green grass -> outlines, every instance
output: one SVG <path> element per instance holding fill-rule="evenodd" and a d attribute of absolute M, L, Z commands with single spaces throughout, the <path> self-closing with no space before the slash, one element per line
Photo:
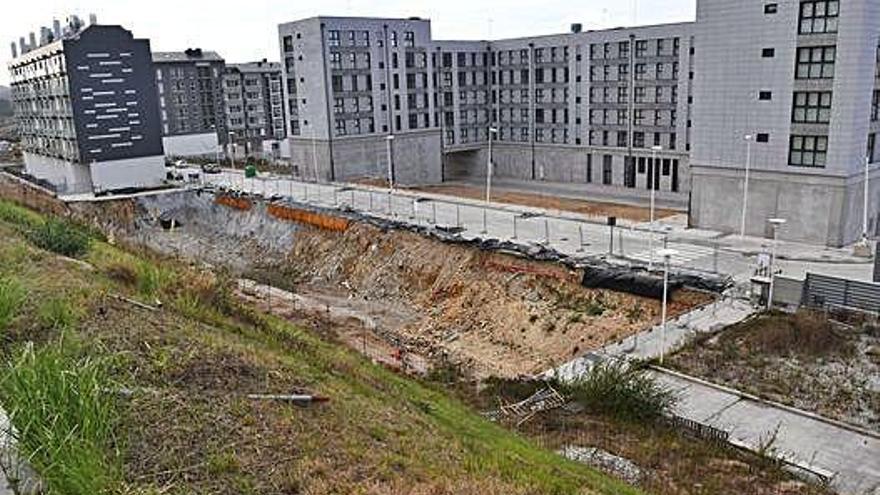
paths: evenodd
<path fill-rule="evenodd" d="M 77 311 L 72 305 L 69 299 L 63 296 L 59 296 L 49 298 L 41 303 L 37 310 L 38 319 L 42 328 L 56 330 L 68 330 L 73 328 L 78 321 L 79 315 Z"/>
<path fill-rule="evenodd" d="M 69 221 L 54 219 L 50 219 L 29 231 L 29 239 L 37 246 L 46 250 L 70 257 L 79 257 L 84 255 L 88 252 L 91 241 L 89 233 Z"/>
<path fill-rule="evenodd" d="M 85 258 L 96 270 L 82 270 L 74 264 L 52 262 L 55 257 L 35 258 L 29 269 L 33 279 L 69 280 L 76 270 L 78 293 L 61 284 L 40 291 L 30 317 L 82 344 L 74 346 L 58 341 L 8 354 L 0 385 L 0 399 L 18 433 L 19 441 L 52 494 L 130 493 L 124 486 L 134 477 L 168 469 L 199 467 L 176 480 L 178 493 L 212 493 L 208 487 L 268 493 L 255 487 L 269 477 L 264 468 L 251 469 L 257 461 L 265 462 L 267 448 L 260 444 L 257 458 L 242 445 L 232 450 L 227 446 L 257 441 L 240 435 L 261 421 L 279 421 L 288 413 L 301 432 L 289 439 L 299 461 L 287 461 L 282 470 L 305 463 L 307 473 L 293 476 L 305 491 L 315 483 L 337 488 L 339 493 L 365 493 L 357 476 L 339 480 L 332 469 L 360 464 L 372 479 L 402 483 L 451 482 L 453 487 L 491 487 L 484 493 L 599 494 L 635 494 L 640 492 L 604 476 L 586 466 L 568 461 L 489 421 L 436 385 L 420 383 L 371 363 L 350 350 L 242 303 L 231 291 L 233 280 L 221 274 L 204 272 L 150 256 L 140 256 L 94 239 Z M 243 400 L 239 406 L 229 406 L 222 398 L 257 390 L 246 387 L 217 395 L 210 387 L 210 408 L 202 410 L 200 393 L 180 382 L 190 376 L 179 372 L 196 363 L 205 368 L 191 379 L 200 380 L 206 374 L 232 380 L 237 374 L 212 365 L 216 352 L 265 365 L 272 382 L 286 376 L 295 384 L 332 397 L 331 405 L 287 412 L 283 405 L 265 404 L 264 412 L 251 416 L 252 403 Z M 154 297 L 166 302 L 162 312 L 147 315 L 123 304 L 128 312 L 90 315 L 76 303 L 107 292 Z M 147 452 L 150 463 L 131 473 L 125 444 L 155 438 L 159 448 Z M 143 386 L 157 391 L 117 403 L 111 391 L 117 382 L 135 390 Z M 167 480 L 147 478 L 136 487 L 144 493 L 164 488 Z M 308 466 L 326 464 L 328 471 L 308 471 Z M 181 458 L 191 451 L 203 454 L 197 459 Z M 161 319 L 155 326 L 141 326 L 144 320 Z M 0 246 L 10 246 L 11 239 L 0 239 Z M 224 433 L 229 425 L 234 425 L 230 438 Z M 271 441 L 274 432 L 257 440 Z M 216 422 L 225 428 L 207 428 Z"/>
<path fill-rule="evenodd" d="M 2 278 L 0 281 L 0 331 L 4 331 L 19 311 L 26 297 L 26 291 L 19 281 L 14 278 Z"/>
<path fill-rule="evenodd" d="M 15 429 L 15 437 L 19 447 L 33 467 L 38 471 L 50 494 L 79 495 L 92 495 L 102 493 L 115 484 L 119 474 L 119 466 L 111 448 L 116 415 L 114 405 L 108 391 L 110 382 L 101 363 L 87 357 L 75 357 L 60 341 L 39 349 L 27 346 L 7 364 L 0 386 L 0 398 Z"/>

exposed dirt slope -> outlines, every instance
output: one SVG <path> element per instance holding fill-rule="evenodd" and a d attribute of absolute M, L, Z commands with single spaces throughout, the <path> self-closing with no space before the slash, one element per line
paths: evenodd
<path fill-rule="evenodd" d="M 645 328 L 660 319 L 660 304 L 655 300 L 603 290 L 584 289 L 579 283 L 579 275 L 557 264 L 535 262 L 467 247 L 449 245 L 408 232 L 384 231 L 370 225 L 358 224 L 343 234 L 312 230 L 301 233 L 287 261 L 259 271 L 301 291 L 339 291 L 353 298 L 375 301 L 392 313 L 399 313 L 406 318 L 389 319 L 385 330 L 411 351 L 449 359 L 478 375 L 510 376 L 542 372 L 577 355 Z M 682 290 L 671 304 L 671 315 L 675 315 L 709 299 L 704 295 Z"/>

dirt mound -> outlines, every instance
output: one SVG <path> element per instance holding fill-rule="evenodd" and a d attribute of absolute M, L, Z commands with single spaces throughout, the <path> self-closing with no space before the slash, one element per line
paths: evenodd
<path fill-rule="evenodd" d="M 661 307 L 656 300 L 598 289 L 585 289 L 579 284 L 580 274 L 555 264 L 529 261 L 506 255 L 446 244 L 408 232 L 387 231 L 365 224 L 357 224 L 342 234 L 313 230 L 301 233 L 286 263 L 269 270 L 288 278 L 299 291 L 335 289 L 354 299 L 371 301 L 420 316 L 415 321 L 384 328 L 408 350 L 460 364 L 477 375 L 512 376 L 542 372 L 579 354 L 625 337 L 658 321 Z M 682 290 L 671 304 L 671 315 L 676 315 L 706 300 L 706 296 Z"/>

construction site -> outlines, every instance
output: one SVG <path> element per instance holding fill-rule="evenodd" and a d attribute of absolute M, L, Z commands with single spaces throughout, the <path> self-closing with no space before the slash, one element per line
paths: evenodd
<path fill-rule="evenodd" d="M 684 373 L 870 430 L 856 456 L 877 449 L 877 383 L 865 383 L 822 400 L 741 373 L 759 359 L 782 384 L 796 381 L 768 357 L 746 357 L 737 324 L 757 313 L 749 304 L 731 316 L 722 316 L 738 287 L 731 276 L 677 268 L 663 291 L 663 270 L 623 265 L 603 257 L 571 256 L 545 243 L 461 236 L 461 227 L 418 219 L 417 201 L 412 202 L 413 219 L 390 215 L 360 211 L 355 192 L 333 191 L 337 207 L 296 199 L 279 184 L 260 193 L 209 184 L 157 193 L 67 202 L 9 174 L 0 181 L 1 197 L 38 213 L 3 205 L 4 280 L 22 280 L 30 302 L 8 321 L 7 353 L 24 343 L 73 338 L 86 355 L 122 356 L 109 369 L 122 398 L 113 448 L 125 454 L 107 461 L 113 483 L 127 493 L 199 492 L 212 493 L 630 493 L 755 493 L 778 494 L 871 493 L 872 462 L 840 475 L 821 466 L 825 459 L 793 452 L 763 431 L 741 439 L 725 425 L 699 419 L 691 402 L 700 398 L 672 373 Z M 94 238 L 88 252 L 57 257 L 32 245 L 26 226 L 53 222 L 53 217 L 77 225 Z M 876 378 L 876 334 L 868 322 L 858 322 L 866 340 L 841 345 L 839 356 L 862 355 L 853 371 L 840 371 L 841 382 L 865 375 Z M 612 212 L 636 226 L 645 212 L 633 206 L 604 207 L 562 202 L 554 206 L 595 216 Z M 589 388 L 604 371 L 609 386 L 646 387 L 649 402 L 632 407 L 614 401 L 633 393 Z M 45 301 L 66 301 L 60 324 L 45 324 Z M 34 467 L 51 487 L 53 472 L 37 460 Z M 512 196 L 511 204 L 539 208 L 533 198 Z M 845 392 L 855 403 L 828 410 Z M 656 369 L 656 353 L 669 349 L 668 361 Z M 812 374 L 843 365 L 823 361 Z M 563 378 L 577 368 L 582 378 Z"/>

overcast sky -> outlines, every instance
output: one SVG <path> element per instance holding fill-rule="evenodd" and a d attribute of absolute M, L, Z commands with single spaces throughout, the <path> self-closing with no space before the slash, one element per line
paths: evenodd
<path fill-rule="evenodd" d="M 27 0 L 4 8 L 0 20 L 0 84 L 8 85 L 7 63 L 11 57 L 10 42 L 43 25 L 49 26 L 53 17 L 63 19 L 72 12 L 87 20 L 89 13 L 96 13 L 100 24 L 120 24 L 133 31 L 135 36 L 150 38 L 153 51 L 173 51 L 193 47 L 216 50 L 229 62 L 241 62 L 266 58 L 278 61 L 277 24 L 318 15 L 403 17 L 416 16 L 431 18 L 434 39 L 485 39 L 547 34 L 567 31 L 571 23 L 580 22 L 588 29 L 685 21 L 692 21 L 695 16 L 695 0 L 455 0 L 249 0 L 245 1 L 123 0 Z"/>

